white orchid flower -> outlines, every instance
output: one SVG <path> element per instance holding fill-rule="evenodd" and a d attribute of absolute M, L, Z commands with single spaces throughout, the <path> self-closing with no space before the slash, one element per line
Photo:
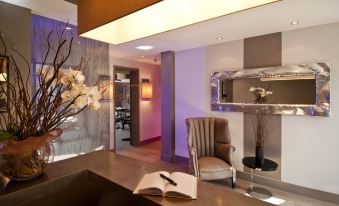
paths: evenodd
<path fill-rule="evenodd" d="M 90 102 L 94 102 L 99 100 L 101 98 L 101 94 L 98 88 L 98 86 L 93 86 L 95 87 L 91 87 L 88 92 L 88 97 Z"/>
<path fill-rule="evenodd" d="M 66 91 L 61 94 L 61 99 L 62 97 L 63 102 L 71 101 L 73 98 L 72 93 L 70 91 Z"/>
<path fill-rule="evenodd" d="M 85 95 L 81 95 L 83 96 L 78 96 L 75 101 L 74 104 L 76 107 L 76 108 L 81 109 L 86 106 L 87 106 L 88 103 L 87 98 Z"/>
<path fill-rule="evenodd" d="M 98 110 L 101 106 L 101 105 L 98 101 L 94 101 L 92 104 L 91 102 L 89 106 L 91 110 Z"/>

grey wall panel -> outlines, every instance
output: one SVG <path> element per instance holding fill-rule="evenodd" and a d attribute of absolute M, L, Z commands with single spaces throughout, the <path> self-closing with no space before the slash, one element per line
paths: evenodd
<path fill-rule="evenodd" d="M 173 162 L 175 153 L 175 72 L 175 55 L 173 51 L 167 51 L 161 53 L 161 97 L 161 145 L 162 143 L 161 150 L 161 159 L 166 161 Z"/>
<path fill-rule="evenodd" d="M 275 33 L 266 35 L 248 38 L 244 40 L 244 69 L 250 69 L 260 67 L 281 66 L 282 56 L 282 38 L 281 33 Z M 265 157 L 274 161 L 278 163 L 279 166 L 277 170 L 273 172 L 263 172 L 255 171 L 255 174 L 274 179 L 281 180 L 281 115 L 269 115 L 268 117 L 270 120 L 268 125 L 272 131 L 270 138 L 268 142 L 264 147 L 265 151 Z M 253 125 L 252 122 L 253 114 L 244 113 L 244 157 L 251 156 L 255 156 L 255 146 Z M 244 171 L 250 172 L 248 168 L 244 167 Z"/>

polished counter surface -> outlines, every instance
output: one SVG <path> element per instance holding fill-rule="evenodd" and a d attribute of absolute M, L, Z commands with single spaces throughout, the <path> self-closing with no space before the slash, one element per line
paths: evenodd
<path fill-rule="evenodd" d="M 14 198 L 17 192 L 44 184 L 81 171 L 88 170 L 113 182 L 131 191 L 133 191 L 138 183 L 145 174 L 161 170 L 173 171 L 167 168 L 153 165 L 152 164 L 132 159 L 106 151 L 98 151 L 73 158 L 53 163 L 48 167 L 43 175 L 33 180 L 25 182 L 11 182 L 5 191 L 0 191 L 0 205 L 6 205 L 6 201 L 9 199 Z M 267 206 L 272 204 L 264 202 L 260 200 L 249 197 L 231 190 L 227 188 L 223 188 L 204 181 L 199 181 L 198 186 L 198 193 L 197 200 L 190 200 L 170 198 L 164 198 L 156 196 L 147 196 L 146 198 L 158 204 L 163 205 L 190 206 L 188 205 L 203 206 L 211 206 L 215 205 L 226 206 L 230 205 L 243 206 L 251 205 L 252 206 Z"/>

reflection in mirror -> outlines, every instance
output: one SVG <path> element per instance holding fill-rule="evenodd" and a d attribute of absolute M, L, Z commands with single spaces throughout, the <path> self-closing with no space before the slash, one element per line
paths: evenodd
<path fill-rule="evenodd" d="M 276 114 L 302 115 L 317 116 L 330 116 L 330 67 L 329 63 L 322 63 L 315 63 L 283 66 L 260 68 L 234 71 L 214 72 L 211 77 L 211 107 L 212 111 L 224 111 L 247 112 L 254 113 L 260 111 L 261 113 Z"/>
<path fill-rule="evenodd" d="M 9 59 L 7 56 L 0 56 L 0 112 L 6 112 L 7 110 L 7 89 L 8 83 L 7 85 L 8 77 Z"/>
<path fill-rule="evenodd" d="M 316 105 L 316 84 L 315 75 L 308 75 L 306 76 L 280 77 L 270 78 L 263 78 L 241 79 L 229 79 L 219 80 L 219 99 L 221 103 L 256 103 L 279 104 L 293 104 Z M 260 102 L 256 101 L 256 96 L 250 91 L 251 87 L 253 89 L 257 88 L 260 89 L 262 88 L 265 91 L 271 91 L 271 93 L 265 102 Z"/>

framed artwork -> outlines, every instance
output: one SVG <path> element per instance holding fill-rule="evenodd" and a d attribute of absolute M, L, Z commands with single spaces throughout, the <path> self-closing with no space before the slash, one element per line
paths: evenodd
<path fill-rule="evenodd" d="M 8 86 L 7 81 L 8 83 L 9 65 L 9 57 L 7 56 L 0 56 L 0 112 L 7 112 L 8 96 Z"/>

